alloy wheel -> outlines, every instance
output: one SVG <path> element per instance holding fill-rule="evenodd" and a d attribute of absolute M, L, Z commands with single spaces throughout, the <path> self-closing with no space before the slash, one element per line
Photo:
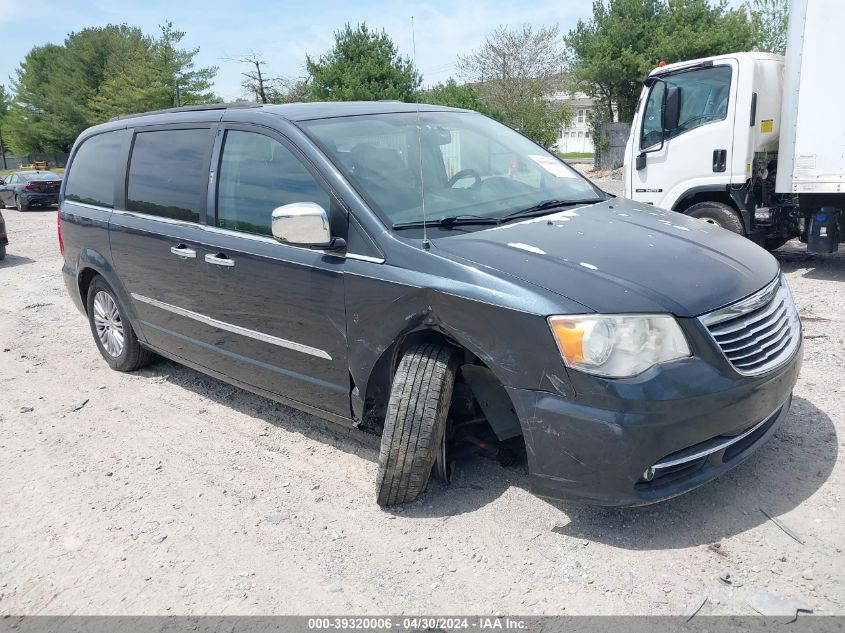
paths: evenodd
<path fill-rule="evenodd" d="M 120 356 L 124 348 L 124 332 L 122 320 L 116 302 L 108 292 L 101 290 L 95 295 L 93 303 L 94 313 L 94 322 L 97 335 L 103 347 L 109 355 L 115 358 Z"/>

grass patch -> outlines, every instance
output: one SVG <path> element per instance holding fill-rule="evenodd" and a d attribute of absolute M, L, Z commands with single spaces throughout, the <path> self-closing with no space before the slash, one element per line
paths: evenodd
<path fill-rule="evenodd" d="M 566 153 L 557 153 L 558 157 L 564 160 L 571 159 L 594 159 L 594 153 L 571 152 Z"/>
<path fill-rule="evenodd" d="M 0 177 L 4 177 L 16 172 L 23 171 L 32 171 L 29 169 L 24 169 L 16 168 L 14 169 L 0 170 Z M 65 173 L 65 168 L 59 167 L 51 167 L 46 170 L 60 175 Z"/>

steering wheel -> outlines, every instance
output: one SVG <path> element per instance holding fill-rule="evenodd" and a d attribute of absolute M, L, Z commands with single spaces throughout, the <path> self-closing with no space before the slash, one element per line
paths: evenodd
<path fill-rule="evenodd" d="M 475 178 L 471 188 L 476 186 L 482 182 L 482 179 L 478 172 L 472 169 L 463 169 L 454 174 L 448 181 L 449 188 L 452 188 L 457 182 L 465 177 L 470 177 Z"/>

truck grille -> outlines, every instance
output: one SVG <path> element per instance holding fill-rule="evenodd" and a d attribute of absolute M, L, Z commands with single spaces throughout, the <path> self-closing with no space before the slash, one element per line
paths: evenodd
<path fill-rule="evenodd" d="M 737 371 L 747 375 L 756 375 L 775 369 L 791 358 L 801 341 L 801 329 L 800 320 L 790 291 L 783 276 L 779 275 L 773 282 L 760 291 L 740 301 L 705 315 L 700 318 L 723 353 Z"/>

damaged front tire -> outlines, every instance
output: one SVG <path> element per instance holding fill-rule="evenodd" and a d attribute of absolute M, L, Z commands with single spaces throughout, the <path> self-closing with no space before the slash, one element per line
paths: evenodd
<path fill-rule="evenodd" d="M 424 343 L 410 347 L 401 360 L 392 385 L 381 443 L 377 481 L 377 502 L 382 508 L 416 499 L 425 489 L 442 444 L 459 360 L 457 349 L 442 344 Z"/>

